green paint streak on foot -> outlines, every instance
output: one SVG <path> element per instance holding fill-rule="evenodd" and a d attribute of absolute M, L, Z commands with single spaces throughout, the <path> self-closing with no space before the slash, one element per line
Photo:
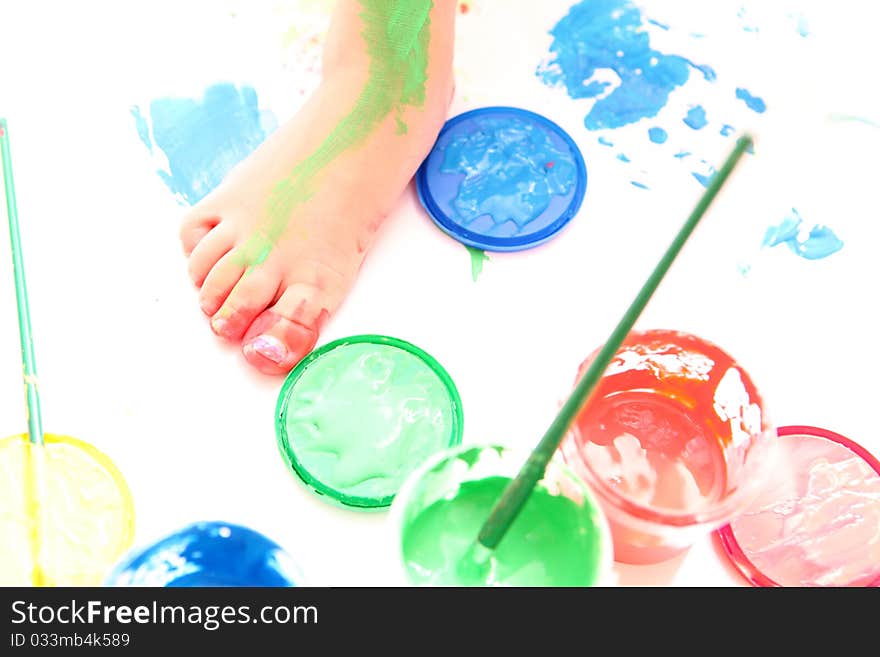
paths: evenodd
<path fill-rule="evenodd" d="M 407 131 L 401 116 L 407 106 L 421 107 L 425 102 L 427 75 L 431 0 L 361 0 L 363 35 L 370 61 L 368 79 L 351 109 L 339 122 L 317 149 L 296 165 L 288 177 L 275 184 L 266 207 L 264 220 L 242 249 L 242 258 L 246 267 L 263 263 L 285 231 L 294 209 L 309 200 L 316 193 L 319 174 L 342 153 L 360 146 L 389 115 L 396 114 L 398 135 Z"/>
<path fill-rule="evenodd" d="M 471 267 L 472 279 L 476 283 L 483 269 L 483 263 L 490 260 L 489 256 L 484 251 L 471 246 L 465 245 L 465 247 L 469 253 L 471 258 Z"/>

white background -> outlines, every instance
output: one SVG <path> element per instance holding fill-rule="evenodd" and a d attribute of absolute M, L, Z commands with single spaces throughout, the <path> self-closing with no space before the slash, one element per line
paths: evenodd
<path fill-rule="evenodd" d="M 540 436 L 571 386 L 580 360 L 604 340 L 701 192 L 686 163 L 671 158 L 676 144 L 696 148 L 702 157 L 719 164 L 733 141 L 716 136 L 722 119 L 757 134 L 757 153 L 740 167 L 662 286 L 638 326 L 688 330 L 715 341 L 740 360 L 761 389 L 776 424 L 814 424 L 842 433 L 880 454 L 876 423 L 878 298 L 880 227 L 876 198 L 880 130 L 864 124 L 831 122 L 828 113 L 854 114 L 880 121 L 876 92 L 877 21 L 865 1 L 751 3 L 744 18 L 736 15 L 743 2 L 642 2 L 651 16 L 674 26 L 669 32 L 651 31 L 654 48 L 713 65 L 719 78 L 712 86 L 695 77 L 671 97 L 667 114 L 608 136 L 634 161 L 624 165 L 582 123 L 592 101 L 573 101 L 561 90 L 543 86 L 533 72 L 550 45 L 548 31 L 569 7 L 566 1 L 476 0 L 458 22 L 456 99 L 451 114 L 491 103 L 516 105 L 545 114 L 563 126 L 581 146 L 590 175 L 586 199 L 578 216 L 560 236 L 538 250 L 491 256 L 478 283 L 472 282 L 467 251 L 434 227 L 409 189 L 369 257 L 352 294 L 322 335 L 321 342 L 356 333 L 384 333 L 415 342 L 443 363 L 458 385 L 465 409 L 465 442 L 494 442 L 529 448 Z M 395 536 L 386 513 L 362 513 L 331 507 L 300 484 L 279 459 L 272 422 L 280 380 L 251 372 L 236 349 L 215 340 L 198 306 L 176 238 L 181 207 L 160 181 L 136 133 L 128 107 L 167 94 L 196 95 L 217 80 L 253 85 L 280 120 L 286 118 L 317 79 L 311 72 L 330 2 L 51 2 L 3 0 L 0 16 L 0 114 L 9 119 L 46 430 L 84 438 L 112 456 L 135 494 L 138 545 L 197 520 L 219 519 L 253 526 L 285 546 L 313 585 L 380 585 L 394 583 Z M 0 437 L 25 431 L 12 271 L 0 265 Z M 685 555 L 654 567 L 617 566 L 620 583 L 634 585 L 742 585 L 705 538 Z M 827 223 L 845 242 L 844 250 L 824 260 L 806 262 L 783 248 L 759 250 L 765 227 L 779 223 L 793 205 L 810 224 Z M 679 122 L 693 102 L 704 102 L 712 124 L 698 137 Z M 769 110 L 761 118 L 732 97 L 737 85 L 765 98 Z M 670 129 L 668 149 L 654 148 L 645 133 L 655 123 Z M 797 35 L 792 11 L 806 14 L 811 35 Z M 5 229 L 0 232 L 0 253 L 9 252 Z M 646 181 L 651 191 L 634 188 L 630 179 Z"/>

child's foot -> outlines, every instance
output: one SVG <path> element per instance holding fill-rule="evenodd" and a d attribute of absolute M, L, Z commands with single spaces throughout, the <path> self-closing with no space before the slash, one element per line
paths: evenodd
<path fill-rule="evenodd" d="M 422 160 L 426 157 L 441 129 L 452 93 L 451 16 L 448 34 L 432 35 L 424 102 L 419 106 L 407 106 L 399 117 L 392 111 L 357 145 L 341 152 L 315 177 L 314 193 L 293 206 L 268 256 L 250 267 L 247 253 L 255 235 L 264 230 L 267 203 L 278 182 L 289 178 L 294 167 L 310 156 L 352 109 L 369 76 L 368 57 L 334 53 L 332 28 L 324 68 L 332 64 L 318 90 L 291 121 L 277 130 L 214 191 L 189 211 L 180 230 L 192 280 L 198 288 L 201 308 L 211 319 L 212 330 L 220 337 L 240 342 L 247 361 L 266 374 L 285 374 L 314 347 L 324 322 L 335 312 L 351 286 L 381 222 L 392 209 Z M 440 29 L 436 15 L 448 11 L 449 3 L 439 3 L 432 13 L 432 29 Z M 347 28 L 335 26 L 337 38 Z"/>

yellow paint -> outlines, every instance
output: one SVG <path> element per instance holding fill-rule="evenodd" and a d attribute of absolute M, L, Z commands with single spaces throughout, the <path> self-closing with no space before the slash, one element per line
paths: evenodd
<path fill-rule="evenodd" d="M 121 473 L 107 456 L 89 444 L 67 436 L 44 434 L 45 446 L 32 445 L 24 434 L 0 440 L 0 580 L 0 586 L 81 586 L 100 585 L 110 569 L 131 545 L 134 535 L 134 508 L 130 491 Z"/>

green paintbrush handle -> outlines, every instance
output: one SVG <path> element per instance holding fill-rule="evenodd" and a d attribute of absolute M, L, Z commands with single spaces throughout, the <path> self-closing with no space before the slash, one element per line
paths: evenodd
<path fill-rule="evenodd" d="M 2 164 L 7 213 L 13 264 L 14 279 L 18 313 L 19 332 L 26 398 L 27 419 L 30 442 L 37 444 L 43 444 L 42 422 L 29 309 L 21 244 L 9 142 L 9 135 L 6 119 L 0 119 L 0 152 L 2 152 Z"/>
<path fill-rule="evenodd" d="M 477 541 L 489 550 L 495 548 L 517 516 L 537 483 L 543 478 L 546 468 L 580 410 L 585 404 L 596 385 L 691 234 L 741 157 L 752 146 L 752 139 L 747 135 L 738 140 L 733 150 L 713 177 L 697 204 L 625 313 L 576 386 L 541 440 L 515 478 L 507 487 L 480 530 Z"/>

